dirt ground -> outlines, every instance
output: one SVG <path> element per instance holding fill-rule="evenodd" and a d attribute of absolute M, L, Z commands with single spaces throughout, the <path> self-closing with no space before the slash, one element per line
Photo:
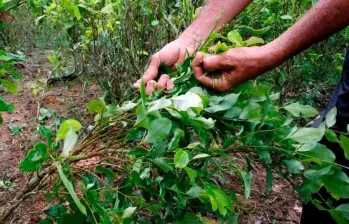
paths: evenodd
<path fill-rule="evenodd" d="M 93 82 L 77 80 L 67 85 L 61 83 L 55 85 L 49 89 L 41 96 L 35 97 L 32 92 L 32 83 L 36 83 L 40 79 L 49 77 L 50 64 L 47 59 L 47 55 L 38 50 L 34 50 L 28 56 L 28 60 L 17 70 L 24 75 L 24 79 L 21 84 L 21 89 L 20 93 L 16 95 L 8 94 L 3 94 L 6 100 L 15 104 L 15 112 L 10 114 L 3 114 L 4 124 L 0 126 L 0 214 L 12 199 L 16 192 L 20 190 L 30 177 L 29 174 L 21 173 L 17 167 L 19 163 L 26 153 L 39 138 L 35 134 L 39 123 L 38 118 L 40 114 L 39 108 L 51 109 L 55 111 L 57 115 L 66 117 L 77 118 L 83 123 L 91 122 L 91 117 L 86 111 L 84 106 L 88 100 L 100 96 L 102 92 Z M 238 193 L 239 199 L 243 205 L 243 209 L 241 212 L 240 223 L 264 224 L 269 223 L 300 223 L 300 217 L 302 209 L 302 205 L 296 194 L 291 190 L 291 184 L 274 176 L 274 187 L 270 193 L 265 193 L 266 181 L 266 174 L 265 170 L 261 164 L 253 163 L 253 170 L 254 180 L 252 184 L 251 197 L 247 202 L 243 200 L 243 190 L 240 184 L 231 187 Z M 44 202 L 44 193 L 33 196 L 29 199 L 15 211 L 11 218 L 5 223 L 16 223 L 20 224 L 29 223 L 37 223 L 38 218 L 49 205 Z M 16 135 L 11 135 L 10 126 L 20 127 L 22 131 Z"/>
<path fill-rule="evenodd" d="M 39 139 L 35 134 L 39 125 L 40 108 L 50 109 L 56 112 L 57 116 L 70 117 L 74 117 L 78 119 L 83 123 L 91 120 L 91 116 L 86 112 L 85 105 L 89 99 L 96 98 L 102 94 L 101 90 L 94 84 L 92 84 L 88 81 L 75 80 L 67 85 L 63 83 L 58 83 L 53 86 L 49 87 L 47 91 L 41 91 L 35 96 L 32 89 L 32 84 L 48 77 L 50 69 L 50 64 L 47 58 L 48 52 L 40 50 L 34 50 L 29 54 L 26 62 L 21 66 L 17 70 L 23 74 L 24 78 L 20 85 L 21 90 L 17 95 L 2 93 L 6 101 L 14 103 L 15 109 L 14 113 L 3 113 L 2 115 L 4 122 L 0 127 L 0 215 L 8 202 L 12 200 L 17 191 L 20 190 L 30 177 L 29 174 L 21 173 L 17 167 L 19 163 L 26 153 Z M 50 205 L 44 203 L 43 194 L 39 194 L 27 200 L 25 204 L 18 208 L 7 223 L 16 223 L 20 224 L 27 223 L 37 223 L 37 216 Z M 15 135 L 11 135 L 10 127 L 21 127 L 21 132 Z M 44 125 L 51 125 L 46 123 Z"/>

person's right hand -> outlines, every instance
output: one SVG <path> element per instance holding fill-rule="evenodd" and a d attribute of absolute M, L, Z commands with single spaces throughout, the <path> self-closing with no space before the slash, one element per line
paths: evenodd
<path fill-rule="evenodd" d="M 137 81 L 134 85 L 134 88 L 137 89 L 139 88 L 143 80 L 146 86 L 146 94 L 150 95 L 155 88 L 160 89 L 165 89 L 169 90 L 173 88 L 173 84 L 169 76 L 165 74 L 160 77 L 156 83 L 155 79 L 157 78 L 159 70 L 159 66 L 163 63 L 173 68 L 175 64 L 179 64 L 183 62 L 185 58 L 193 54 L 195 51 L 194 47 L 190 45 L 188 41 L 182 39 L 178 39 L 164 46 L 160 51 L 156 53 L 151 57 L 151 61 L 149 65 L 142 78 Z"/>

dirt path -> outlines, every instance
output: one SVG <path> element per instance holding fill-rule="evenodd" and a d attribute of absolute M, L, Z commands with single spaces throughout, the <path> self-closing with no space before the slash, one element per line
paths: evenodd
<path fill-rule="evenodd" d="M 39 124 L 51 125 L 46 122 L 40 122 L 38 118 L 40 109 L 50 109 L 56 112 L 58 116 L 79 118 L 82 122 L 91 120 L 84 107 L 88 100 L 101 95 L 101 92 L 97 86 L 93 84 L 88 85 L 88 81 L 82 82 L 78 79 L 67 86 L 61 83 L 54 86 L 43 92 L 41 91 L 35 96 L 32 89 L 33 84 L 39 84 L 41 80 L 47 79 L 50 69 L 50 64 L 47 58 L 48 52 L 37 49 L 28 55 L 27 61 L 17 70 L 25 76 L 20 85 L 21 90 L 17 95 L 9 94 L 3 94 L 6 101 L 14 103 L 15 111 L 9 114 L 7 113 L 2 114 L 4 122 L 0 127 L 0 215 L 8 202 L 12 200 L 16 192 L 22 188 L 29 178 L 29 174 L 23 173 L 17 168 L 19 163 L 31 146 L 39 141 L 39 137 L 36 135 Z M 37 223 L 36 213 L 41 213 L 48 205 L 44 203 L 44 199 L 42 195 L 38 195 L 28 200 L 25 204 L 18 208 L 8 223 Z M 15 135 L 11 132 L 11 127 L 18 127 L 22 130 Z"/>

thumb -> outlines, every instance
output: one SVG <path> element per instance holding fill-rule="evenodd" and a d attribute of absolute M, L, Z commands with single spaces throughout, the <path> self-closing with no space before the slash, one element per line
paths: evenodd
<path fill-rule="evenodd" d="M 213 71 L 223 69 L 231 68 L 230 61 L 226 52 L 218 55 L 206 55 L 206 56 L 203 61 L 203 66 L 206 71 Z"/>

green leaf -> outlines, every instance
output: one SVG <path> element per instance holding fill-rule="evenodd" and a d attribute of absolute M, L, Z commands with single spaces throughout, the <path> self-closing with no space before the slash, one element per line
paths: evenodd
<path fill-rule="evenodd" d="M 144 80 L 142 78 L 142 81 L 140 87 L 140 92 L 142 104 L 143 109 L 145 110 L 146 108 L 145 106 L 147 101 L 147 97 L 146 93 Z"/>
<path fill-rule="evenodd" d="M 67 10 L 70 14 L 70 15 L 75 16 L 79 21 L 81 18 L 81 16 L 78 6 L 77 6 L 72 2 L 69 0 L 62 0 L 62 2 Z"/>
<path fill-rule="evenodd" d="M 14 111 L 14 107 L 13 104 L 9 103 L 7 103 L 0 95 L 0 112 L 12 112 Z"/>
<path fill-rule="evenodd" d="M 305 159 L 311 160 L 315 162 L 315 163 L 322 164 L 322 162 L 327 162 L 329 163 L 334 162 L 335 158 L 336 158 L 334 153 L 323 145 L 319 144 L 317 144 L 317 146 L 311 150 L 309 151 L 303 152 L 302 155 L 305 155 Z"/>
<path fill-rule="evenodd" d="M 109 14 L 115 11 L 113 9 L 113 4 L 111 3 L 110 3 L 106 5 L 102 8 L 101 12 L 107 14 Z"/>
<path fill-rule="evenodd" d="M 173 104 L 176 109 L 180 111 L 186 111 L 190 108 L 194 108 L 203 109 L 203 103 L 201 98 L 199 95 L 192 92 L 187 92 L 186 94 L 174 97 L 173 99 L 172 97 Z"/>
<path fill-rule="evenodd" d="M 180 140 L 185 136 L 183 135 L 185 135 L 183 130 L 179 128 L 176 128 L 175 133 L 174 131 L 174 136 L 168 146 L 168 149 L 171 150 L 177 149 L 179 145 Z"/>
<path fill-rule="evenodd" d="M 248 46 L 253 46 L 263 44 L 265 43 L 263 39 L 261 38 L 255 37 L 253 36 L 251 37 L 247 40 L 243 42 L 243 46 L 250 47 Z"/>
<path fill-rule="evenodd" d="M 249 104 L 244 108 L 240 114 L 239 119 L 246 120 L 253 118 L 255 118 L 259 116 L 262 109 L 260 105 L 257 103 L 253 102 L 249 102 Z"/>
<path fill-rule="evenodd" d="M 292 115 L 296 117 L 300 116 L 301 109 L 301 105 L 298 103 L 293 103 L 291 104 L 286 106 L 283 108 L 292 114 Z"/>
<path fill-rule="evenodd" d="M 94 113 L 101 114 L 106 111 L 104 110 L 106 109 L 104 101 L 103 101 L 100 99 L 93 99 L 95 100 L 91 100 L 87 103 L 86 107 L 90 113 Z"/>
<path fill-rule="evenodd" d="M 166 172 L 171 171 L 173 171 L 173 167 L 168 163 L 164 160 L 158 157 L 154 159 L 153 162 L 156 165 L 164 171 Z"/>
<path fill-rule="evenodd" d="M 151 25 L 154 26 L 158 25 L 159 23 L 159 21 L 157 20 L 153 20 L 152 22 L 151 20 Z"/>
<path fill-rule="evenodd" d="M 63 205 L 55 205 L 51 206 L 46 210 L 45 211 L 46 214 L 50 217 L 54 218 L 58 218 L 64 214 L 68 213 L 67 212 L 67 210 L 65 206 Z"/>
<path fill-rule="evenodd" d="M 196 117 L 198 118 L 191 119 L 190 122 L 191 123 L 195 126 L 197 127 L 199 126 L 201 128 L 207 129 L 211 129 L 213 128 L 215 124 L 215 120 L 211 119 L 213 118 L 207 118 L 209 119 L 202 117 Z"/>
<path fill-rule="evenodd" d="M 344 150 L 344 154 L 346 159 L 349 160 L 349 138 L 343 135 L 341 135 L 340 138 L 340 145 L 343 150 Z"/>
<path fill-rule="evenodd" d="M 285 106 L 284 109 L 291 113 L 294 117 L 299 117 L 300 115 L 301 114 L 306 117 L 313 117 L 317 115 L 318 115 L 318 111 L 315 108 L 308 105 L 302 105 L 298 103 L 292 103 L 292 104 Z"/>
<path fill-rule="evenodd" d="M 300 173 L 304 170 L 304 166 L 303 165 L 300 161 L 293 159 L 289 160 L 284 160 L 282 161 L 283 163 L 287 168 L 289 172 L 295 174 Z"/>
<path fill-rule="evenodd" d="M 80 201 L 75 191 L 72 183 L 71 183 L 63 172 L 61 164 L 58 162 L 56 162 L 55 165 L 58 171 L 58 173 L 62 182 L 68 191 L 73 200 L 79 209 L 82 214 L 87 215 L 86 209 L 82 203 Z"/>
<path fill-rule="evenodd" d="M 290 15 L 283 15 L 279 17 L 282 19 L 285 20 L 293 20 L 293 17 Z"/>
<path fill-rule="evenodd" d="M 233 107 L 226 111 L 223 117 L 226 118 L 231 119 L 239 117 L 240 114 L 242 110 L 240 107 L 233 106 Z"/>
<path fill-rule="evenodd" d="M 191 143 L 185 148 L 189 149 L 193 149 L 198 147 L 202 144 L 199 142 L 193 142 L 195 143 Z"/>
<path fill-rule="evenodd" d="M 333 209 L 330 209 L 329 212 L 334 221 L 338 224 L 347 224 L 348 222 L 349 221 L 345 219 L 342 215 L 342 214 L 337 211 Z"/>
<path fill-rule="evenodd" d="M 134 213 L 136 211 L 137 207 L 130 207 L 126 209 L 123 213 L 123 219 L 125 219 L 131 217 Z"/>
<path fill-rule="evenodd" d="M 197 198 L 198 197 L 202 194 L 203 190 L 203 189 L 198 186 L 194 186 L 192 187 L 187 191 L 189 192 L 186 192 L 187 195 L 193 198 Z"/>
<path fill-rule="evenodd" d="M 240 95 L 241 94 L 237 94 L 231 93 L 232 94 L 225 95 L 222 100 L 218 104 L 212 105 L 212 106 L 205 109 L 205 111 L 209 112 L 210 113 L 214 113 L 227 110 L 231 108 L 237 101 Z"/>
<path fill-rule="evenodd" d="M 68 157 L 70 152 L 72 151 L 78 139 L 78 136 L 73 129 L 70 129 L 66 135 L 64 140 L 64 144 L 62 152 L 61 156 L 62 155 L 64 157 Z"/>
<path fill-rule="evenodd" d="M 78 21 L 79 20 L 81 19 L 81 16 L 79 8 L 76 6 L 75 5 L 73 9 L 74 13 L 74 14 Z"/>
<path fill-rule="evenodd" d="M 212 210 L 215 211 L 218 209 L 219 213 L 223 216 L 227 215 L 227 211 L 232 211 L 233 207 L 232 208 L 232 203 L 227 195 L 222 189 L 217 186 L 210 184 L 205 184 L 204 189 L 203 195 L 207 194 L 208 195 L 212 206 Z"/>
<path fill-rule="evenodd" d="M 44 126 L 40 126 L 39 129 L 39 134 L 47 140 L 49 148 L 52 144 L 52 139 L 53 135 L 52 131 L 47 128 Z"/>
<path fill-rule="evenodd" d="M 303 181 L 303 185 L 300 187 L 296 189 L 303 201 L 308 202 L 310 199 L 311 201 L 311 195 L 317 192 L 322 188 L 323 184 L 324 183 L 320 180 L 319 179 L 315 180 L 304 179 Z"/>
<path fill-rule="evenodd" d="M 227 51 L 232 47 L 227 46 L 225 43 L 218 42 L 215 47 L 215 54 L 219 54 Z"/>
<path fill-rule="evenodd" d="M 234 43 L 238 46 L 240 47 L 243 46 L 243 41 L 241 36 L 239 32 L 237 31 L 239 30 L 232 30 L 234 31 L 230 31 L 227 35 L 227 37 L 230 42 Z"/>
<path fill-rule="evenodd" d="M 186 172 L 190 180 L 192 185 L 195 185 L 196 184 L 195 180 L 197 176 L 197 172 L 193 169 L 188 167 L 185 167 L 184 169 Z"/>
<path fill-rule="evenodd" d="M 335 210 L 339 212 L 341 216 L 348 220 L 349 220 L 349 204 L 342 204 L 335 208 Z"/>
<path fill-rule="evenodd" d="M 19 92 L 18 85 L 6 79 L 0 79 L 0 85 L 4 87 L 8 92 L 13 93 L 17 93 Z"/>
<path fill-rule="evenodd" d="M 331 171 L 332 165 L 328 165 L 330 166 L 322 167 L 315 167 L 318 169 L 312 168 L 311 168 L 305 171 L 304 174 L 305 177 L 311 180 L 314 180 L 320 178 L 325 175 L 329 173 Z"/>
<path fill-rule="evenodd" d="M 118 111 L 121 111 L 126 112 L 131 110 L 135 108 L 138 104 L 130 101 L 126 101 L 126 102 L 122 104 L 122 106 L 117 108 Z"/>
<path fill-rule="evenodd" d="M 154 143 L 158 141 L 162 140 L 168 136 L 171 130 L 172 125 L 172 121 L 167 118 L 163 118 L 165 117 L 161 118 L 158 118 L 151 122 L 150 127 L 148 130 L 148 133 L 146 137 L 145 138 L 144 142 L 149 143 Z"/>
<path fill-rule="evenodd" d="M 5 61 L 12 61 L 10 60 L 17 61 L 24 61 L 26 60 L 26 56 L 23 54 L 17 54 L 19 55 L 15 54 L 9 53 L 2 50 L 0 50 L 0 60 Z"/>
<path fill-rule="evenodd" d="M 34 149 L 30 150 L 25 157 L 20 163 L 19 166 L 20 170 L 27 172 L 37 171 L 38 170 L 42 167 L 42 163 L 48 159 L 47 152 L 47 147 L 45 144 L 41 143 L 35 145 Z"/>
<path fill-rule="evenodd" d="M 335 199 L 342 198 L 349 198 L 349 179 L 347 175 L 342 171 L 337 170 L 331 175 L 326 175 L 321 178 L 322 179 L 326 189 L 328 190 Z"/>
<path fill-rule="evenodd" d="M 318 143 L 316 142 L 318 141 L 313 141 L 315 142 L 311 142 L 303 145 L 298 149 L 297 150 L 298 152 L 302 152 L 309 151 L 316 147 Z"/>
<path fill-rule="evenodd" d="M 150 127 L 151 120 L 149 116 L 148 116 L 146 111 L 144 107 L 143 106 L 139 106 L 138 108 L 137 106 L 136 112 L 137 118 L 135 124 L 136 127 L 141 127 L 147 129 L 151 128 Z"/>
<path fill-rule="evenodd" d="M 148 112 L 158 111 L 158 110 L 168 107 L 172 104 L 172 101 L 164 97 L 160 99 L 153 102 L 152 101 L 152 105 L 148 110 Z"/>
<path fill-rule="evenodd" d="M 56 140 L 58 141 L 65 138 L 67 134 L 71 129 L 76 132 L 78 132 L 81 128 L 82 127 L 80 123 L 78 121 L 71 119 L 67 120 L 65 120 L 60 126 L 57 132 L 57 136 Z"/>
<path fill-rule="evenodd" d="M 251 190 L 251 185 L 253 174 L 252 172 L 252 168 L 248 159 L 246 157 L 246 171 L 244 172 L 239 169 L 240 168 L 234 167 L 235 172 L 237 172 L 237 173 L 242 180 L 244 185 L 244 195 L 246 200 L 249 198 Z"/>
<path fill-rule="evenodd" d="M 193 160 L 198 159 L 210 157 L 210 156 L 211 155 L 207 154 L 202 153 L 204 154 L 199 154 L 193 157 Z"/>
<path fill-rule="evenodd" d="M 325 134 L 326 139 L 331 142 L 339 143 L 338 137 L 337 136 L 335 132 L 330 129 L 326 129 Z"/>
<path fill-rule="evenodd" d="M 326 126 L 329 128 L 335 125 L 336 124 L 337 108 L 336 107 L 332 108 L 326 115 L 326 118 L 325 123 L 326 121 Z"/>
<path fill-rule="evenodd" d="M 18 134 L 22 131 L 22 127 L 18 126 L 14 126 L 10 125 L 8 127 L 10 128 L 11 132 L 11 136 L 14 136 Z"/>
<path fill-rule="evenodd" d="M 291 139 L 300 143 L 309 143 L 314 141 L 320 138 L 318 137 L 321 136 L 321 130 L 320 130 L 316 128 L 301 128 L 289 137 Z"/>
<path fill-rule="evenodd" d="M 176 151 L 174 158 L 174 163 L 176 168 L 183 168 L 187 166 L 189 162 L 189 155 L 185 150 L 179 149 L 181 150 Z"/>
<path fill-rule="evenodd" d="M 272 162 L 271 156 L 269 152 L 270 151 L 259 149 L 257 149 L 256 152 L 260 160 L 264 162 L 265 164 L 270 165 Z"/>

